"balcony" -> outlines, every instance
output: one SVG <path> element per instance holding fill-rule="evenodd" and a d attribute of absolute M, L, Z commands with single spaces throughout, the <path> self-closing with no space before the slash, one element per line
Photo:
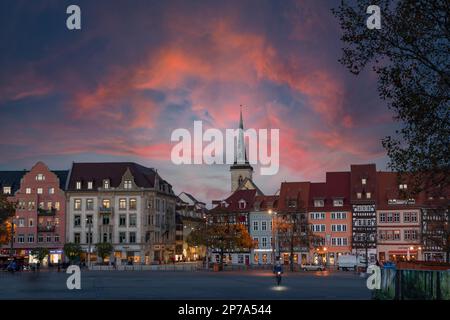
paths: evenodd
<path fill-rule="evenodd" d="M 102 214 L 112 214 L 113 212 L 113 208 L 111 207 L 106 207 L 100 206 L 99 209 L 99 213 Z"/>
<path fill-rule="evenodd" d="M 56 228 L 55 225 L 38 225 L 38 232 L 54 232 Z"/>
<path fill-rule="evenodd" d="M 56 209 L 54 208 L 48 209 L 38 208 L 37 212 L 38 216 L 55 216 L 56 214 Z"/>

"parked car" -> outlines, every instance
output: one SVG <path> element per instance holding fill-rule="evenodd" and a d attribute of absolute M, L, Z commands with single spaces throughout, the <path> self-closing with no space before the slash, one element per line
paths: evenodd
<path fill-rule="evenodd" d="M 343 270 L 345 271 L 352 270 L 356 271 L 359 268 L 365 267 L 366 262 L 365 258 L 361 256 L 351 255 L 339 255 L 338 258 L 338 270 Z"/>
<path fill-rule="evenodd" d="M 326 269 L 324 265 L 318 264 L 302 264 L 301 267 L 302 270 L 305 271 L 324 271 Z"/>

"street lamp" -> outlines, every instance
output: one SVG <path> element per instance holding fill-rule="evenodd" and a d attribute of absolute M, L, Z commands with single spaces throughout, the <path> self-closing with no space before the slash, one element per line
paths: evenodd
<path fill-rule="evenodd" d="M 18 218 L 16 219 L 20 218 L 17 216 L 16 217 L 12 217 L 11 222 L 11 237 L 10 252 L 10 256 L 12 260 L 13 258 L 13 254 L 14 238 L 15 220 L 13 219 Z"/>
<path fill-rule="evenodd" d="M 268 212 L 269 216 L 270 214 L 272 218 L 272 257 L 272 263 L 275 264 L 275 246 L 277 245 L 278 241 L 278 228 L 276 234 L 274 233 L 275 225 L 275 218 L 277 214 L 276 212 L 272 211 L 272 209 L 269 209 Z M 280 249 L 278 245 L 278 255 L 280 255 L 279 249 Z"/>

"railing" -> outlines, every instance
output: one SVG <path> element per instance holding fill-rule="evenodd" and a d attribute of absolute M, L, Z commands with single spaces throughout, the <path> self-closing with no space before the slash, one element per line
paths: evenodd
<path fill-rule="evenodd" d="M 202 269 L 201 263 L 181 263 L 179 264 L 153 265 L 119 265 L 115 267 L 111 266 L 94 265 L 90 267 L 90 270 L 99 271 L 111 271 L 115 270 L 120 271 L 194 271 Z"/>
<path fill-rule="evenodd" d="M 113 212 L 113 207 L 106 207 L 100 206 L 99 209 L 99 213 L 108 214 L 112 214 Z"/>
<path fill-rule="evenodd" d="M 38 225 L 38 232 L 54 232 L 55 230 L 55 226 L 53 225 L 48 226 L 48 225 L 46 226 L 42 225 Z"/>
<path fill-rule="evenodd" d="M 37 212 L 38 216 L 52 216 L 56 215 L 56 209 L 54 208 L 48 209 L 38 208 Z"/>

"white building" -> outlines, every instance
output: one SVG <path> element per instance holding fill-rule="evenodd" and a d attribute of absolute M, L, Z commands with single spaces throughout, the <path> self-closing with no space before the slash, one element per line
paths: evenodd
<path fill-rule="evenodd" d="M 91 249 L 90 259 L 100 261 L 96 257 L 95 243 L 110 242 L 114 248 L 113 255 L 106 260 L 122 263 L 129 262 L 138 263 L 169 262 L 175 255 L 175 208 L 176 198 L 169 183 L 163 180 L 154 169 L 144 167 L 135 163 L 73 163 L 69 176 L 67 194 L 66 242 L 80 243 L 86 253 Z M 87 260 L 87 256 L 83 255 L 82 259 Z"/>

